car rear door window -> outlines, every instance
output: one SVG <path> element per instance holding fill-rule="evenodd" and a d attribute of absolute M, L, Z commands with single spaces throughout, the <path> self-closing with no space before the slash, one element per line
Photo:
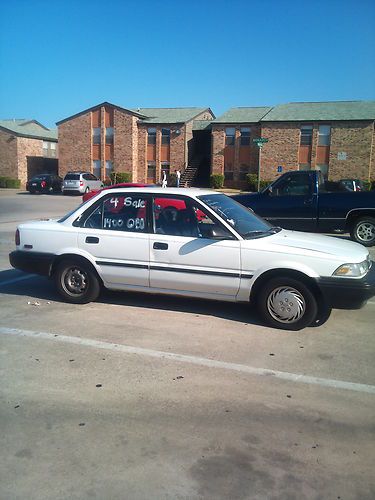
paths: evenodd
<path fill-rule="evenodd" d="M 120 231 L 143 233 L 148 232 L 147 221 L 147 197 L 140 195 L 127 194 L 125 195 L 112 195 L 105 198 L 86 219 L 83 225 L 84 227 Z"/>

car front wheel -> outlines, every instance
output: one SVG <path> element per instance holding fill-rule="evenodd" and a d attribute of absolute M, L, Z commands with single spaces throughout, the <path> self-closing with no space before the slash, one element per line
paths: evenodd
<path fill-rule="evenodd" d="M 351 238 L 355 241 L 365 246 L 369 247 L 375 245 L 375 218 L 371 217 L 361 217 L 354 223 L 351 229 Z"/>
<path fill-rule="evenodd" d="M 300 330 L 312 324 L 318 313 L 318 306 L 317 301 L 314 295 L 307 285 L 293 278 L 285 277 L 283 278 L 274 278 L 265 283 L 259 294 L 257 302 L 258 306 L 258 310 L 262 317 L 269 326 L 281 329 L 290 330 Z"/>
<path fill-rule="evenodd" d="M 89 265 L 77 260 L 65 260 L 58 264 L 55 274 L 55 282 L 59 293 L 68 302 L 80 304 L 88 303 L 95 300 L 99 295 L 101 286 L 98 278 L 95 272 L 91 269 Z"/>

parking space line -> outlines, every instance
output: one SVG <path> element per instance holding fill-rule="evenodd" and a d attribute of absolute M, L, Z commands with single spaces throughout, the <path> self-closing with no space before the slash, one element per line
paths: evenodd
<path fill-rule="evenodd" d="M 4 327 L 0 327 L 0 334 L 48 340 L 112 351 L 151 357 L 208 367 L 228 370 L 245 373 L 258 376 L 264 376 L 273 377 L 287 381 L 307 384 L 366 393 L 375 394 L 375 386 L 332 379 L 322 378 L 280 371 L 254 367 L 246 365 L 220 361 L 198 357 L 154 350 L 120 344 L 116 344 L 102 341 L 63 335 Z"/>
<path fill-rule="evenodd" d="M 36 276 L 32 274 L 30 275 L 22 276 L 1 282 L 0 281 L 0 286 L 3 286 L 18 282 L 19 281 L 21 281 L 29 279 L 33 277 L 35 277 Z"/>

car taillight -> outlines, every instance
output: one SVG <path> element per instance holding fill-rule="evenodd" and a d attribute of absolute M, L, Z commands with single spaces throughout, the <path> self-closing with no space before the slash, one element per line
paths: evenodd
<path fill-rule="evenodd" d="M 41 182 L 41 187 L 44 188 L 46 187 L 46 182 L 44 181 Z"/>
<path fill-rule="evenodd" d="M 80 186 L 83 186 L 84 185 L 83 181 L 80 181 Z"/>
<path fill-rule="evenodd" d="M 18 229 L 17 228 L 15 235 L 15 244 L 16 246 L 20 245 L 20 233 Z"/>

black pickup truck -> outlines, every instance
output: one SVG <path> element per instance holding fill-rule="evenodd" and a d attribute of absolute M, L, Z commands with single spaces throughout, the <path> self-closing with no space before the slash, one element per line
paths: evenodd
<path fill-rule="evenodd" d="M 287 229 L 315 232 L 335 232 L 350 233 L 352 239 L 366 246 L 371 246 L 375 244 L 375 191 L 345 192 L 332 192 L 332 183 L 326 183 L 320 171 L 297 171 L 283 174 L 261 192 L 236 195 L 232 198 L 250 208 L 256 213 L 274 224 Z"/>

